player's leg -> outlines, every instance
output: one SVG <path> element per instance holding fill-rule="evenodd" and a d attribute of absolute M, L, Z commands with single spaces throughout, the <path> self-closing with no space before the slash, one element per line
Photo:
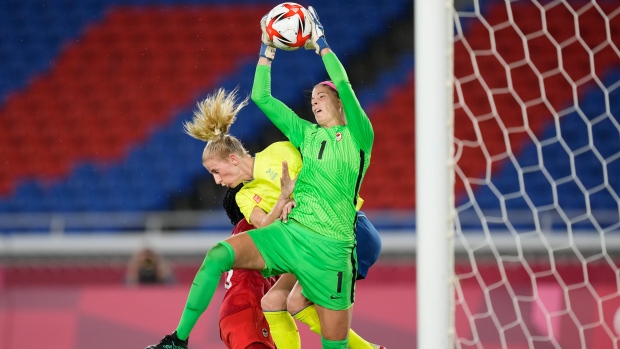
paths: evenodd
<path fill-rule="evenodd" d="M 382 247 L 382 242 L 379 233 L 362 211 L 358 211 L 357 216 L 355 232 L 356 232 L 356 247 L 358 266 L 357 272 L 358 274 L 358 280 L 366 278 L 369 268 L 378 260 Z"/>
<path fill-rule="evenodd" d="M 343 310 L 333 310 L 322 307 L 318 305 L 315 305 L 320 321 L 321 327 L 322 345 L 323 349 L 344 349 L 348 348 L 348 334 L 350 330 L 353 307 Z"/>
<path fill-rule="evenodd" d="M 188 338 L 189 334 L 199 317 L 207 308 L 209 304 L 223 273 L 234 268 L 238 268 L 260 270 L 264 268 L 265 263 L 253 241 L 247 233 L 242 233 L 230 237 L 224 241 L 217 244 L 208 252 L 198 272 L 195 277 L 190 289 L 186 305 L 176 332 L 178 337 L 183 340 Z"/>
<path fill-rule="evenodd" d="M 264 295 L 261 301 L 262 310 L 269 324 L 272 337 L 278 348 L 301 348 L 301 343 L 299 333 L 297 327 L 293 318 L 287 310 L 287 299 L 293 287 L 297 281 L 296 277 L 291 274 L 283 274 L 270 290 Z"/>
<path fill-rule="evenodd" d="M 351 321 L 351 311 L 354 300 L 357 261 L 353 242 L 338 240 L 316 234 L 307 234 L 298 242 L 304 246 L 297 250 L 301 252 L 295 273 L 302 288 L 303 296 L 314 303 L 318 313 L 322 339 L 323 348 L 348 348 L 348 337 Z"/>
<path fill-rule="evenodd" d="M 191 331 L 202 313 L 206 310 L 215 292 L 223 273 L 233 268 L 239 268 L 259 270 L 264 268 L 265 262 L 250 236 L 246 233 L 238 234 L 218 243 L 209 250 L 202 264 L 195 277 L 189 292 L 186 304 L 176 331 L 172 334 L 164 337 L 159 344 L 147 347 L 147 349 L 156 349 L 175 346 L 179 348 L 187 348 L 187 340 Z"/>
<path fill-rule="evenodd" d="M 304 296 L 302 292 L 303 287 L 299 283 L 295 283 L 287 299 L 287 310 L 292 314 L 296 314 L 308 307 L 314 304 Z M 316 332 L 313 328 L 313 332 L 320 334 L 320 327 Z"/>
<path fill-rule="evenodd" d="M 246 349 L 250 348 L 261 349 L 275 349 L 276 347 L 270 334 L 269 327 L 260 308 L 256 306 L 247 308 L 235 313 L 222 318 L 220 322 L 220 337 L 228 349 Z"/>
<path fill-rule="evenodd" d="M 292 274 L 283 274 L 277 281 L 261 299 L 261 304 L 263 311 L 279 311 L 287 309 L 287 300 L 293 288 L 297 281 L 296 277 Z"/>
<path fill-rule="evenodd" d="M 304 286 L 303 293 L 308 299 L 313 302 L 336 310 L 326 313 L 327 328 L 323 323 L 322 317 L 323 348 L 347 348 L 350 322 L 350 312 L 354 299 L 354 295 L 357 263 L 353 242 L 339 240 L 313 233 L 310 229 L 291 219 L 287 224 L 277 220 L 265 228 L 286 226 L 286 231 L 275 238 L 256 230 L 248 232 L 263 254 L 270 275 L 279 271 L 286 273 L 294 272 L 299 282 Z M 270 249 L 272 253 L 263 253 Z M 278 270 L 273 270 L 274 266 L 278 266 Z"/>
<path fill-rule="evenodd" d="M 321 326 L 316 308 L 312 302 L 310 301 L 301 293 L 302 287 L 298 282 L 294 287 L 289 296 L 287 304 L 289 312 L 292 314 L 294 318 L 307 325 L 308 325 L 311 331 L 320 335 L 321 333 Z M 354 349 L 371 349 L 382 348 L 367 341 L 360 336 L 352 329 L 349 332 L 349 348 Z"/>

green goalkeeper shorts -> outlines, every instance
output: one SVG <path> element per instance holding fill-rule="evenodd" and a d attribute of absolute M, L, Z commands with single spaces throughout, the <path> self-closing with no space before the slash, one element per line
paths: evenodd
<path fill-rule="evenodd" d="M 277 221 L 265 227 L 247 231 L 267 264 L 261 273 L 266 277 L 287 273 L 294 274 L 303 288 L 302 294 L 309 300 L 321 306 L 331 310 L 344 310 L 350 308 L 354 301 L 355 284 L 357 264 L 354 243 L 336 240 L 316 233 L 292 219 L 285 223 Z"/>

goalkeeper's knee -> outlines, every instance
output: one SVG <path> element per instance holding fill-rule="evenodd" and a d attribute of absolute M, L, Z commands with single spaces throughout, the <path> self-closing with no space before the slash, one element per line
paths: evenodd
<path fill-rule="evenodd" d="M 200 284 L 205 278 L 212 277 L 220 277 L 225 272 L 233 268 L 232 267 L 234 262 L 234 251 L 231 245 L 225 241 L 222 241 L 217 243 L 214 247 L 209 250 L 198 272 L 194 281 L 194 284 Z"/>

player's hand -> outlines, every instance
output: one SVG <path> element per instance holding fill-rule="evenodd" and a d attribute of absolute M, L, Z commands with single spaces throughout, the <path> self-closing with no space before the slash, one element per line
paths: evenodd
<path fill-rule="evenodd" d="M 262 35 L 261 39 L 264 44 L 275 48 L 275 46 L 273 42 L 269 39 L 269 36 L 267 32 L 267 18 L 268 14 L 265 14 L 261 19 L 260 24 Z"/>
<path fill-rule="evenodd" d="M 279 219 L 284 222 L 288 222 L 288 216 L 293 208 L 296 207 L 296 203 L 294 199 L 291 199 L 283 208 Z"/>
<path fill-rule="evenodd" d="M 274 60 L 276 48 L 273 43 L 269 38 L 269 36 L 267 33 L 266 24 L 267 18 L 267 14 L 262 17 L 260 24 L 262 34 L 261 37 L 262 44 L 259 52 L 259 56 L 264 57 L 270 60 Z"/>
<path fill-rule="evenodd" d="M 291 179 L 289 173 L 288 169 L 288 165 L 286 161 L 282 161 L 282 173 L 280 178 L 281 186 L 281 192 L 280 196 L 283 198 L 289 199 L 291 196 L 295 187 L 296 179 Z"/>
<path fill-rule="evenodd" d="M 320 23 L 318 15 L 313 7 L 309 5 L 308 10 L 310 14 L 311 30 L 311 36 L 308 40 L 304 46 L 306 50 L 315 50 L 316 53 L 320 55 L 320 52 L 325 48 L 330 48 L 325 39 L 323 25 Z"/>

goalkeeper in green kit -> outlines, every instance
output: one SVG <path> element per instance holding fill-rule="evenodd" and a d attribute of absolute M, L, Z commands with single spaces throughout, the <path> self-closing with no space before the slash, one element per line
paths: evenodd
<path fill-rule="evenodd" d="M 321 324 L 322 348 L 348 348 L 348 337 L 351 321 L 357 271 L 354 228 L 356 217 L 356 202 L 362 181 L 369 164 L 374 135 L 371 123 L 357 100 L 342 65 L 326 43 L 322 27 L 314 10 L 309 6 L 312 20 L 312 35 L 305 48 L 314 50 L 321 56 L 331 80 L 316 85 L 312 92 L 311 105 L 318 125 L 299 118 L 293 111 L 271 95 L 271 63 L 276 52 L 264 33 L 251 98 L 267 116 L 302 153 L 303 166 L 297 178 L 293 194 L 297 206 L 289 214 L 287 222 L 277 221 L 265 227 L 232 236 L 214 246 L 208 253 L 192 284 L 186 305 L 176 331 L 147 349 L 187 348 L 189 335 L 199 317 L 208 307 L 222 274 L 231 269 L 259 269 L 265 277 L 287 273 L 294 274 L 303 289 L 303 295 L 315 305 Z"/>

